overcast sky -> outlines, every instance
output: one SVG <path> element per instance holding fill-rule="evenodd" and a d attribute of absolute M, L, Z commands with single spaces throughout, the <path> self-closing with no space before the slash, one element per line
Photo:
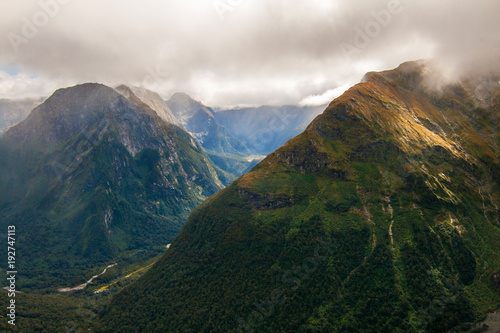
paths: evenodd
<path fill-rule="evenodd" d="M 159 92 L 166 99 L 175 92 L 182 91 L 210 106 L 228 107 L 236 105 L 289 104 L 319 104 L 328 102 L 352 84 L 359 82 L 365 72 L 393 68 L 405 61 L 431 57 L 440 59 L 444 67 L 452 72 L 478 64 L 487 69 L 500 67 L 500 0 L 428 0 L 179 0 L 60 0 L 22 1 L 0 0 L 0 98 L 13 98 L 25 96 L 46 96 L 58 88 L 85 82 L 99 82 L 113 86 L 120 83 L 142 86 Z"/>

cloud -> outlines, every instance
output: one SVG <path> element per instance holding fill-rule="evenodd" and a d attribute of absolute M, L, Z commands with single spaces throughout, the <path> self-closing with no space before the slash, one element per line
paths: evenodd
<path fill-rule="evenodd" d="M 327 104 L 344 93 L 352 85 L 348 84 L 343 85 L 333 89 L 328 90 L 322 94 L 318 95 L 311 95 L 306 97 L 299 102 L 299 105 L 304 106 L 318 106 L 322 105 Z"/>
<path fill-rule="evenodd" d="M 8 98 L 39 97 L 47 97 L 49 93 L 59 88 L 75 84 L 74 82 L 57 80 L 46 80 L 42 78 L 31 75 L 29 73 L 23 72 L 14 74 L 10 74 L 4 71 L 0 71 L 0 98 Z"/>
<path fill-rule="evenodd" d="M 359 81 L 366 71 L 390 69 L 405 61 L 433 57 L 441 59 L 452 71 L 480 67 L 487 71 L 498 66 L 500 55 L 500 21 L 497 17 L 500 10 L 500 2 L 493 0 L 471 2 L 467 0 L 416 1 L 412 0 L 298 0 L 294 1 L 238 0 L 181 0 L 159 1 L 117 0 L 41 0 L 37 1 L 4 1 L 1 6 L 0 70 L 16 67 L 23 73 L 33 73 L 38 79 L 19 84 L 20 74 L 0 77 L 0 96 L 14 96 L 31 94 L 48 95 L 56 85 L 91 81 L 114 85 L 120 83 L 140 85 L 157 91 L 166 98 L 177 91 L 183 91 L 211 106 L 278 104 L 294 104 L 308 100 L 313 102 L 331 96 L 337 87 Z"/>

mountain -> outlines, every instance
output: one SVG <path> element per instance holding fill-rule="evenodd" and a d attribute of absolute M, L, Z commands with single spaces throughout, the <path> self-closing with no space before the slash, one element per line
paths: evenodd
<path fill-rule="evenodd" d="M 314 118 L 322 111 L 324 107 L 307 107 L 285 106 L 278 107 L 268 106 L 263 106 L 256 108 L 246 108 L 223 110 L 217 112 L 183 93 L 176 93 L 166 102 L 168 106 L 179 121 L 182 127 L 188 131 L 206 150 L 212 160 L 217 166 L 226 171 L 238 176 L 248 171 L 266 155 L 275 150 L 295 136 L 301 133 Z"/>
<path fill-rule="evenodd" d="M 0 141 L 0 228 L 7 231 L 7 225 L 15 225 L 18 232 L 17 244 L 19 268 L 19 287 L 23 290 L 53 290 L 59 287 L 76 286 L 86 281 L 96 272 L 102 271 L 103 266 L 115 262 L 125 265 L 144 260 L 164 251 L 165 245 L 171 242 L 181 228 L 191 210 L 209 196 L 223 188 L 217 169 L 195 140 L 180 127 L 164 122 L 152 109 L 131 95 L 129 99 L 111 88 L 100 84 L 89 83 L 55 91 L 45 102 L 34 109 L 26 120 L 8 130 Z"/>
<path fill-rule="evenodd" d="M 194 138 L 198 140 L 203 147 L 209 151 L 240 155 L 250 155 L 249 150 L 237 139 L 228 134 L 225 128 L 218 123 L 213 110 L 183 93 L 175 93 L 166 103 L 172 111 L 181 124 Z"/>
<path fill-rule="evenodd" d="M 157 93 L 144 88 L 131 86 L 121 85 L 115 88 L 118 92 L 128 94 L 132 94 L 145 104 L 156 112 L 165 122 L 179 126 L 181 126 L 179 122 L 175 116 L 172 112 L 163 98 Z M 130 92 L 126 92 L 128 88 Z"/>
<path fill-rule="evenodd" d="M 192 135 L 202 146 L 207 152 L 214 163 L 222 169 L 236 175 L 241 175 L 242 172 L 253 159 L 250 151 L 240 140 L 228 133 L 224 126 L 220 125 L 215 116 L 215 112 L 210 108 L 195 100 L 183 93 L 175 93 L 166 103 L 180 123 L 182 127 Z"/>
<path fill-rule="evenodd" d="M 137 282 L 117 295 L 102 314 L 98 330 L 104 332 L 392 332 L 439 332 L 469 330 L 473 322 L 498 309 L 500 304 L 500 173 L 499 148 L 500 88 L 497 77 L 470 76 L 454 83 L 437 85 L 427 62 L 408 62 L 391 71 L 367 74 L 363 80 L 334 101 L 302 133 L 271 154 L 249 172 L 196 208 L 164 256 Z"/>
<path fill-rule="evenodd" d="M 245 108 L 217 111 L 215 116 L 219 123 L 225 127 L 229 133 L 237 138 L 247 146 L 253 154 L 262 155 L 266 155 L 274 151 L 283 145 L 289 140 L 301 133 L 309 124 L 312 120 L 324 110 L 325 106 L 313 107 L 290 106 L 263 106 L 255 108 Z"/>
<path fill-rule="evenodd" d="M 15 125 L 26 118 L 33 108 L 43 102 L 44 98 L 25 98 L 21 99 L 0 99 L 0 136 L 9 128 Z"/>

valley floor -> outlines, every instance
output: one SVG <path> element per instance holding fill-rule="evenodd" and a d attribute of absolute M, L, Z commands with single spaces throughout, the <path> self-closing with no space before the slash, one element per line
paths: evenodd
<path fill-rule="evenodd" d="M 135 281 L 145 273 L 162 255 L 161 254 L 143 263 L 131 265 L 122 270 L 117 264 L 107 265 L 100 274 L 95 275 L 87 282 L 75 287 L 58 289 L 51 293 L 41 294 L 33 292 L 16 292 L 16 313 L 15 326 L 8 323 L 9 318 L 0 313 L 0 332 L 77 332 L 92 331 L 93 324 L 97 320 L 99 312 L 108 304 L 112 297 L 126 286 Z M 3 289 L 0 292 L 0 304 L 8 304 L 9 300 L 7 290 Z"/>

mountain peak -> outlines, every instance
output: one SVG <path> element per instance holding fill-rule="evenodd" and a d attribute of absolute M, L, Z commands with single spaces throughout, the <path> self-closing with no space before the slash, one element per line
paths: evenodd
<path fill-rule="evenodd" d="M 494 111 L 486 109 L 477 96 L 478 87 L 489 85 L 487 81 L 477 79 L 465 78 L 456 81 L 444 82 L 437 87 L 435 76 L 428 61 L 405 62 L 395 69 L 379 72 L 370 72 L 365 75 L 362 82 L 352 87 L 330 104 L 325 113 L 346 114 L 352 113 L 371 126 L 391 135 L 400 149 L 409 153 L 424 150 L 438 145 L 454 155 L 470 162 L 474 160 L 468 150 L 480 151 L 496 161 L 499 152 L 491 132 L 479 133 L 475 131 L 483 128 L 475 112 L 479 111 L 485 117 L 495 118 Z M 492 95 L 500 93 L 500 87 L 496 86 L 489 91 Z M 450 124 L 457 121 L 458 128 Z"/>
<path fill-rule="evenodd" d="M 142 87 L 131 86 L 127 86 L 123 84 L 116 87 L 115 90 L 127 97 L 127 98 L 136 100 L 138 102 L 143 103 L 157 113 L 165 122 L 179 126 L 181 125 L 168 106 L 166 102 L 159 94 L 155 92 Z"/>
<path fill-rule="evenodd" d="M 198 110 L 202 111 L 208 114 L 212 117 L 215 115 L 212 109 L 208 108 L 201 102 L 195 100 L 191 97 L 185 93 L 181 92 L 175 92 L 167 102 L 167 103 L 173 110 L 174 108 L 177 110 L 173 113 L 179 113 L 182 115 L 185 113 L 181 111 L 190 110 L 188 111 Z M 178 120 L 182 122 L 181 119 Z"/>
<path fill-rule="evenodd" d="M 166 103 L 172 111 L 181 124 L 185 127 L 189 118 L 193 117 L 193 115 L 200 114 L 206 114 L 208 117 L 213 118 L 215 117 L 214 111 L 210 108 L 208 108 L 200 102 L 193 99 L 188 95 L 184 93 L 180 92 L 175 92 L 172 96 Z"/>
<path fill-rule="evenodd" d="M 87 83 L 56 90 L 48 99 L 34 109 L 24 121 L 7 131 L 4 136 L 17 144 L 26 143 L 37 146 L 44 151 L 66 140 L 74 135 L 94 126 L 100 122 L 106 123 L 112 118 L 117 119 L 134 119 L 138 114 L 128 99 L 111 88 L 99 83 Z"/>
<path fill-rule="evenodd" d="M 197 102 L 187 94 L 183 92 L 176 92 L 171 96 L 170 100 L 177 101 L 182 101 L 180 100 L 189 101 Z"/>
<path fill-rule="evenodd" d="M 47 100 L 58 98 L 63 98 L 69 95 L 72 97 L 78 96 L 80 98 L 87 98 L 91 95 L 95 95 L 97 93 L 102 93 L 113 94 L 113 89 L 103 84 L 99 83 L 90 82 L 88 83 L 84 83 L 69 87 L 57 89 Z"/>

